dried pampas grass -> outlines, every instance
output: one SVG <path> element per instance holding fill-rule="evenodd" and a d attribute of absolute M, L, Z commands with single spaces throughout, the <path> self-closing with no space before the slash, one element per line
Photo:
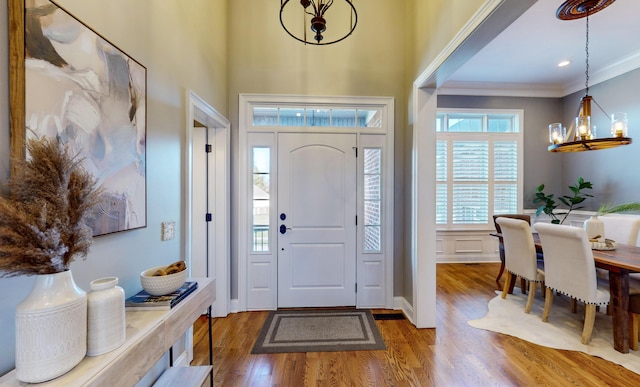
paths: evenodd
<path fill-rule="evenodd" d="M 0 277 L 9 277 L 23 275 L 50 274 L 65 271 L 74 259 L 80 257 L 85 258 L 93 241 L 91 228 L 87 224 L 101 192 L 94 178 L 80 166 L 81 160 L 76 156 L 69 155 L 64 147 L 56 141 L 56 139 L 30 139 L 27 144 L 28 155 L 27 159 L 17 159 L 15 171 L 9 179 L 0 198 Z"/>

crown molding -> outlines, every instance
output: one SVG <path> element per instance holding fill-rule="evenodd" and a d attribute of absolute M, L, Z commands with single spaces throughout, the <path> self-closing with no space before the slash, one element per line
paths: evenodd
<path fill-rule="evenodd" d="M 584 89 L 584 79 L 575 79 L 567 83 L 560 84 L 520 83 L 494 82 L 469 82 L 447 81 L 437 90 L 439 95 L 495 96 L 522 97 L 561 98 Z M 640 50 L 597 71 L 592 71 L 589 77 L 590 83 L 590 87 L 609 80 L 618 76 L 640 68 Z"/>
<path fill-rule="evenodd" d="M 481 82 L 462 82 L 448 81 L 438 90 L 438 95 L 458 95 L 481 96 L 529 97 L 558 98 L 563 97 L 563 87 L 551 84 L 511 83 Z"/>
<path fill-rule="evenodd" d="M 589 75 L 589 85 L 590 87 L 609 80 L 618 76 L 637 69 L 640 68 L 640 50 L 629 55 L 622 59 L 607 66 L 602 69 L 595 71 L 591 71 Z M 575 80 L 564 85 L 563 90 L 563 96 L 571 94 L 585 89 L 585 79 Z"/>

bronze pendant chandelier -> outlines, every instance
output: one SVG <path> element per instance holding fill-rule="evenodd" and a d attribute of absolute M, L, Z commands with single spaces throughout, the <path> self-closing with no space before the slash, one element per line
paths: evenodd
<path fill-rule="evenodd" d="M 581 100 L 575 122 L 567 131 L 560 123 L 553 123 L 549 125 L 549 140 L 551 144 L 547 149 L 551 152 L 575 152 L 604 149 L 630 144 L 633 140 L 627 136 L 627 119 L 625 113 L 614 113 L 611 117 L 611 137 L 596 138 L 591 122 L 592 102 L 606 115 L 609 116 L 589 93 L 589 16 L 611 5 L 616 0 L 567 0 L 556 10 L 556 18 L 563 20 L 572 20 L 586 17 L 586 57 L 585 61 L 586 65 L 585 95 Z"/>
<path fill-rule="evenodd" d="M 290 36 L 299 41 L 306 44 L 317 45 L 327 45 L 339 42 L 345 39 L 353 33 L 357 24 L 357 13 L 352 0 L 335 0 L 342 3 L 340 9 L 333 8 L 336 12 L 328 14 L 333 18 L 341 17 L 338 22 L 334 22 L 329 28 L 329 33 L 324 34 L 328 28 L 328 24 L 326 16 L 327 11 L 334 5 L 334 0 L 300 0 L 298 9 L 302 12 L 294 10 L 295 6 L 286 7 L 291 4 L 290 0 L 281 0 L 280 17 L 280 21 L 283 28 Z M 293 30 L 299 30 L 295 34 Z M 342 12 L 341 16 L 338 12 Z"/>

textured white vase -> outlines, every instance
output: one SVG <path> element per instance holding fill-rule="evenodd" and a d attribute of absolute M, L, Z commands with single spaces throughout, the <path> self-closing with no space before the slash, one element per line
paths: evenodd
<path fill-rule="evenodd" d="M 592 216 L 584 222 L 583 226 L 589 239 L 593 239 L 598 236 L 597 241 L 601 243 L 605 242 L 604 231 L 604 223 L 600 220 L 599 220 L 597 216 Z"/>
<path fill-rule="evenodd" d="M 100 355 L 116 349 L 124 343 L 126 334 L 125 305 L 124 307 L 125 297 L 123 289 L 117 285 L 118 281 L 118 277 L 108 277 L 91 281 L 91 292 L 87 295 L 88 300 L 87 355 L 92 356 Z"/>
<path fill-rule="evenodd" d="M 77 286 L 73 280 L 71 270 L 63 272 L 36 276 L 35 284 L 30 294 L 16 308 L 16 378 L 22 382 L 35 383 L 46 381 L 57 377 L 69 371 L 85 357 L 87 345 L 87 299 L 86 292 Z"/>

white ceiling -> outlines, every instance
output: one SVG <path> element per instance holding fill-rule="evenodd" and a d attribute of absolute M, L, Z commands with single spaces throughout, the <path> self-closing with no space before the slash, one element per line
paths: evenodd
<path fill-rule="evenodd" d="M 586 18 L 568 21 L 556 19 L 555 13 L 562 0 L 539 0 L 451 76 L 440 88 L 439 94 L 496 95 L 519 95 L 560 97 L 583 89 L 585 85 L 585 70 Z M 640 0 L 619 0 L 589 18 L 589 86 L 640 67 Z M 570 60 L 571 64 L 565 67 L 556 66 L 563 60 Z"/>

